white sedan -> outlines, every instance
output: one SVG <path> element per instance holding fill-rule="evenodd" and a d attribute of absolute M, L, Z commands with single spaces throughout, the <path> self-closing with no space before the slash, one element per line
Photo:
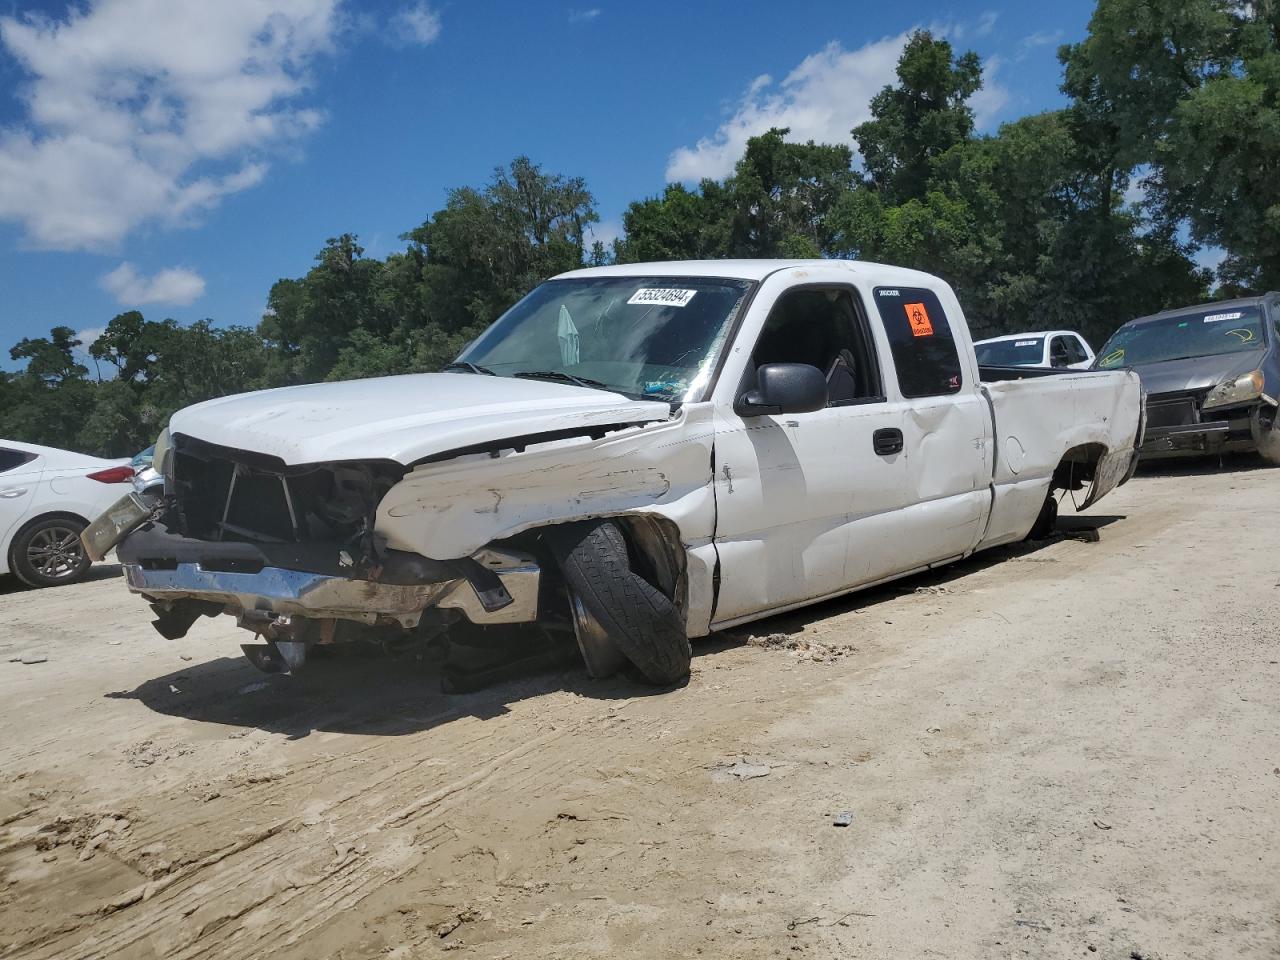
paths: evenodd
<path fill-rule="evenodd" d="M 1074 331 L 1056 330 L 1008 335 L 976 341 L 974 345 L 979 364 L 983 366 L 1020 366 L 1050 368 L 1088 369 L 1094 360 L 1095 353 L 1082 335 Z"/>
<path fill-rule="evenodd" d="M 132 489 L 129 485 L 134 472 L 127 460 L 107 460 L 50 447 L 0 440 L 0 574 L 11 572 L 32 587 L 52 586 L 73 582 L 85 576 L 91 562 L 81 543 L 80 533 L 91 521 Z"/>

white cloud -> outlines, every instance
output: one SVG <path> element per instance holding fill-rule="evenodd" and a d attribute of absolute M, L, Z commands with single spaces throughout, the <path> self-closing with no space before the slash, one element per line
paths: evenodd
<path fill-rule="evenodd" d="M 80 346 L 73 348 L 73 355 L 77 361 L 90 367 L 94 366 L 94 362 L 88 351 L 93 342 L 105 332 L 105 326 L 98 326 L 82 329 L 75 334 L 75 339 L 80 341 Z"/>
<path fill-rule="evenodd" d="M 150 276 L 139 273 L 132 264 L 126 261 L 99 279 L 102 288 L 113 294 L 122 306 L 134 307 L 155 303 L 179 305 L 188 305 L 204 294 L 205 282 L 200 275 L 191 270 L 181 267 L 163 269 Z"/>
<path fill-rule="evenodd" d="M 671 154 L 665 174 L 669 181 L 689 181 L 727 176 L 743 152 L 747 140 L 774 127 L 789 127 L 791 140 L 848 143 L 852 127 L 870 118 L 869 101 L 874 94 L 893 78 L 895 65 L 908 36 L 904 33 L 867 44 L 855 51 L 847 51 L 836 41 L 806 58 L 778 84 L 767 73 L 754 79 L 731 117 L 721 124 L 713 136 L 699 140 L 694 147 L 681 146 Z"/>
<path fill-rule="evenodd" d="M 993 129 L 998 118 L 1012 98 L 1009 90 L 998 82 L 996 78 L 1003 66 L 1004 61 L 998 56 L 990 56 L 983 65 L 983 86 L 969 98 L 968 104 L 973 111 L 976 128 L 982 131 Z"/>
<path fill-rule="evenodd" d="M 428 3 L 420 2 L 404 8 L 393 18 L 392 25 L 399 33 L 397 40 L 401 42 L 428 45 L 435 41 L 441 32 L 442 26 L 439 14 L 432 10 Z"/>
<path fill-rule="evenodd" d="M 584 231 L 584 248 L 589 254 L 592 244 L 596 241 L 602 242 L 607 251 L 611 244 L 623 234 L 623 225 L 619 219 L 604 219 L 599 222 L 587 225 Z"/>
<path fill-rule="evenodd" d="M 50 250 L 110 248 L 141 223 L 181 224 L 230 195 L 260 182 L 268 170 L 262 151 L 313 130 L 322 120 L 321 112 L 296 105 L 306 86 L 306 69 L 317 54 L 327 49 L 337 25 L 334 0 L 95 0 L 83 8 L 74 5 L 64 19 L 0 17 L 0 41 L 27 77 L 18 93 L 28 112 L 24 121 L 0 129 L 0 219 L 22 223 L 29 243 Z"/>
<path fill-rule="evenodd" d="M 936 34 L 946 35 L 956 42 L 962 42 L 969 37 L 981 38 L 989 36 L 993 32 L 1000 14 L 996 11 L 988 10 L 981 14 L 976 24 L 970 25 L 963 22 L 955 23 L 933 24 L 930 29 Z"/>
<path fill-rule="evenodd" d="M 577 23 L 588 22 L 596 19 L 601 15 L 602 9 L 598 8 L 575 9 L 571 9 L 568 14 L 569 23 Z"/>
<path fill-rule="evenodd" d="M 682 146 L 671 153 L 666 170 L 666 180 L 684 182 L 727 176 L 742 154 L 747 140 L 777 126 L 790 128 L 789 140 L 849 144 L 852 128 L 870 118 L 870 99 L 886 85 L 896 82 L 895 67 L 910 33 L 906 31 L 848 51 L 836 41 L 806 58 L 779 83 L 766 74 L 755 77 L 731 116 L 709 137 L 700 139 L 694 147 Z M 1000 62 L 991 58 L 982 90 L 971 99 L 980 128 L 986 128 L 1009 100 L 1008 92 L 993 81 Z"/>
<path fill-rule="evenodd" d="M 1046 46 L 1056 46 L 1062 39 L 1064 35 L 1063 30 L 1059 29 L 1054 31 L 1038 31 L 1024 37 L 1019 41 L 1016 59 L 1021 60 L 1030 54 L 1035 49 Z"/>

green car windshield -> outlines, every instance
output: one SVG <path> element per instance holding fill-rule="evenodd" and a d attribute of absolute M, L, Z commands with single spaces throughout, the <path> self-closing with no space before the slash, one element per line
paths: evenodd
<path fill-rule="evenodd" d="M 1128 324 L 1120 328 L 1098 353 L 1097 368 L 1110 369 L 1175 360 L 1242 352 L 1260 349 L 1266 345 L 1264 327 L 1260 309 L 1256 304 L 1229 308 L 1209 308 L 1199 311 Z"/>
<path fill-rule="evenodd" d="M 734 320 L 752 284 L 748 281 L 678 277 L 593 277 L 547 281 L 517 303 L 461 354 L 455 364 L 475 372 L 573 382 L 637 398 L 679 402 L 700 399 Z"/>

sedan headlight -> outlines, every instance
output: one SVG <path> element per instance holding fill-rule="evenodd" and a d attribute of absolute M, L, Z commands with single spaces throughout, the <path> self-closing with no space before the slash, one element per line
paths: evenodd
<path fill-rule="evenodd" d="M 171 451 L 170 436 L 167 426 L 160 434 L 154 445 L 152 467 L 156 472 L 163 476 L 166 474 L 166 461 Z"/>
<path fill-rule="evenodd" d="M 1243 403 L 1259 398 L 1262 394 L 1264 382 L 1263 374 L 1259 369 L 1235 378 L 1223 381 L 1210 391 L 1203 404 L 1203 408 L 1208 408 Z"/>

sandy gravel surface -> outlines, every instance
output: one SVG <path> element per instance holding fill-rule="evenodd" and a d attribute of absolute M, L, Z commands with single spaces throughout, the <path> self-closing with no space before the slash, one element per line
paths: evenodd
<path fill-rule="evenodd" d="M 1064 518 L 1079 536 L 983 556 L 940 573 L 765 622 L 697 646 L 690 685 L 663 694 L 565 669 L 463 696 L 442 696 L 433 667 L 410 659 L 323 660 L 295 679 L 262 676 L 239 657 L 240 630 L 207 619 L 180 642 L 162 640 L 109 566 L 88 584 L 38 592 L 0 583 L 0 958 L 157 958 L 678 957 L 1280 957 L 1280 474 L 1243 461 L 1140 476 L 1085 516 Z"/>

